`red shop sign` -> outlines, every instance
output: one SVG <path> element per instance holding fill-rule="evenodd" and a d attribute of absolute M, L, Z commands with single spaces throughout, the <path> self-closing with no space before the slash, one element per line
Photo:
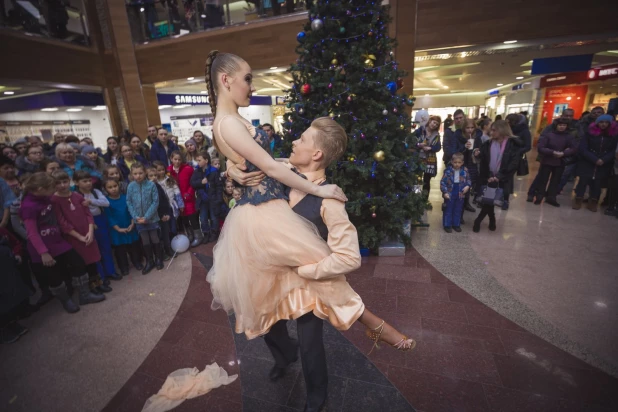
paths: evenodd
<path fill-rule="evenodd" d="M 592 81 L 609 79 L 618 77 L 618 65 L 613 65 L 609 66 L 605 66 L 603 67 L 590 69 L 587 73 L 587 80 Z"/>

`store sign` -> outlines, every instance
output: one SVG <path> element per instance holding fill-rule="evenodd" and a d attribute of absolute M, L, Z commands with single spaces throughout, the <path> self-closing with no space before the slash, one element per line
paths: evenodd
<path fill-rule="evenodd" d="M 500 94 L 499 90 L 493 90 L 488 93 L 489 96 L 496 96 Z"/>
<path fill-rule="evenodd" d="M 613 66 L 603 67 L 599 68 L 591 69 L 587 72 L 587 79 L 591 81 L 609 79 L 618 77 L 618 64 Z"/>
<path fill-rule="evenodd" d="M 567 85 L 572 84 L 581 83 L 586 81 L 586 77 L 585 72 L 577 72 L 573 73 L 563 73 L 555 74 L 543 77 L 540 82 L 540 87 L 543 88 L 547 87 Z"/>
<path fill-rule="evenodd" d="M 209 100 L 208 95 L 202 94 L 157 94 L 158 105 L 186 105 L 184 104 L 193 105 L 209 105 Z M 272 100 L 271 96 L 252 96 L 250 102 L 251 105 L 272 105 Z"/>

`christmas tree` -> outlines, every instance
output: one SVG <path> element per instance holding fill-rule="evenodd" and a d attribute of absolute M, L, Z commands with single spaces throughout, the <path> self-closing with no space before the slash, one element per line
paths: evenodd
<path fill-rule="evenodd" d="M 324 116 L 330 116 L 343 126 L 350 138 L 346 155 L 332 166 L 331 181 L 343 189 L 349 200 L 346 206 L 351 220 L 358 229 L 361 246 L 375 251 L 383 240 L 398 239 L 409 245 L 410 239 L 403 229 L 405 220 L 418 221 L 428 205 L 421 189 L 421 171 L 417 154 L 407 151 L 417 142 L 411 132 L 411 122 L 406 110 L 414 104 L 414 97 L 396 93 L 403 85 L 404 71 L 399 70 L 393 51 L 396 42 L 388 36 L 387 25 L 390 20 L 387 8 L 378 1 L 351 0 L 347 1 L 320 1 L 315 2 L 303 31 L 297 34 L 298 45 L 296 51 L 299 57 L 290 69 L 294 82 L 288 93 L 288 108 L 293 110 L 285 115 L 285 141 L 288 146 L 308 127 L 313 119 Z"/>

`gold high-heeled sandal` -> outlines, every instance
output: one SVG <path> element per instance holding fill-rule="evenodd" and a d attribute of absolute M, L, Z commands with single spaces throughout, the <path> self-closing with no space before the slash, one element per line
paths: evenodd
<path fill-rule="evenodd" d="M 385 321 L 383 320 L 380 325 L 373 329 L 369 328 L 366 330 L 366 334 L 374 343 L 370 351 L 367 355 L 370 355 L 375 348 L 379 349 L 378 341 L 379 342 L 384 329 Z M 416 345 L 416 341 L 407 337 L 406 335 L 402 335 L 402 339 L 397 343 L 393 345 L 389 344 L 391 346 L 399 350 L 404 352 L 413 350 Z"/>

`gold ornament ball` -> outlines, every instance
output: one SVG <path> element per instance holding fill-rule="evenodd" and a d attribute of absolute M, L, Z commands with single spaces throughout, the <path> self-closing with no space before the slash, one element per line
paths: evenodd
<path fill-rule="evenodd" d="M 355 161 L 355 157 L 353 156 L 351 156 L 347 159 L 352 162 Z"/>
<path fill-rule="evenodd" d="M 332 65 L 336 65 L 338 64 L 338 60 L 335 58 L 336 59 L 332 59 L 331 62 Z"/>
<path fill-rule="evenodd" d="M 375 152 L 373 156 L 374 160 L 381 162 L 385 159 L 385 155 L 384 151 L 380 150 L 380 151 Z"/>
<path fill-rule="evenodd" d="M 373 68 L 374 66 L 373 60 L 369 59 L 366 59 L 364 63 L 365 63 L 365 66 L 369 68 Z"/>
<path fill-rule="evenodd" d="M 404 130 L 405 129 L 405 125 L 403 124 L 401 124 L 400 127 L 401 130 Z"/>

